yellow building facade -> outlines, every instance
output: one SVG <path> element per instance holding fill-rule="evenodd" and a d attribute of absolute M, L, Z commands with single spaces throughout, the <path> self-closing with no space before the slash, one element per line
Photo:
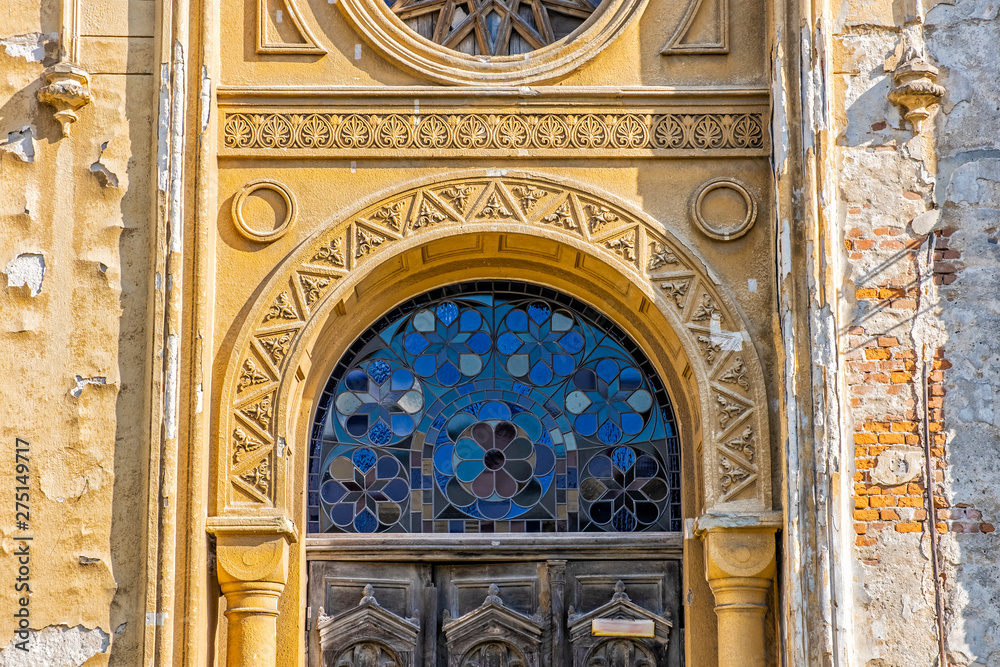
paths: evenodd
<path fill-rule="evenodd" d="M 990 476 L 967 462 L 990 443 L 965 441 L 972 423 L 991 425 L 988 372 L 947 374 L 957 359 L 991 358 L 996 336 L 962 333 L 975 312 L 988 332 L 993 300 L 961 275 L 993 275 L 994 203 L 989 149 L 955 138 L 975 135 L 960 99 L 981 68 L 955 35 L 993 29 L 948 5 L 769 2 L 765 0 L 390 0 L 68 0 L 17 4 L 0 21 L 0 63 L 7 74 L 0 115 L 5 329 L 5 462 L 13 511 L 2 527 L 6 614 L 2 665 L 324 665 L 335 666 L 816 665 L 993 664 L 992 632 L 968 610 L 996 592 L 988 579 L 993 500 L 977 491 Z M 987 107 L 998 92 L 987 84 L 968 104 Z"/>

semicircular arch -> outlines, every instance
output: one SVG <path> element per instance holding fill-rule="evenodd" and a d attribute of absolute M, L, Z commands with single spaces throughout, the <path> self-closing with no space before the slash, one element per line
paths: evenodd
<path fill-rule="evenodd" d="M 290 434 L 304 434 L 298 398 L 318 393 L 341 353 L 374 321 L 402 301 L 442 284 L 480 278 L 538 280 L 602 309 L 637 341 L 660 371 L 670 368 L 675 378 L 672 395 L 683 389 L 677 380 L 682 373 L 693 376 L 692 415 L 701 426 L 700 469 L 703 493 L 697 504 L 705 511 L 765 511 L 772 507 L 766 397 L 761 365 L 741 313 L 694 253 L 654 221 L 615 198 L 568 182 L 526 173 L 464 172 L 461 177 L 412 184 L 373 198 L 350 215 L 316 231 L 287 256 L 256 295 L 231 352 L 221 391 L 216 469 L 217 516 L 288 515 L 303 487 L 290 461 L 307 455 L 307 447 Z M 336 352 L 317 354 L 316 342 L 337 337 Z"/>

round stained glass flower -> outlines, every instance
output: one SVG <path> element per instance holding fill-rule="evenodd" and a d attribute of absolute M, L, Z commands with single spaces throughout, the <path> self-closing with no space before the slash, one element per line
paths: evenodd
<path fill-rule="evenodd" d="M 358 441 L 383 446 L 400 440 L 413 433 L 424 405 L 424 399 L 421 384 L 412 371 L 393 362 L 381 359 L 364 361 L 346 374 L 336 397 L 337 416 L 346 432 Z"/>
<path fill-rule="evenodd" d="M 439 485 L 452 504 L 468 514 L 490 520 L 510 519 L 520 515 L 536 504 L 551 484 L 557 456 L 539 419 L 527 411 L 514 414 L 510 406 L 502 402 L 488 402 L 478 407 L 478 413 L 460 412 L 449 419 L 445 428 L 447 439 L 434 450 L 434 465 Z"/>
<path fill-rule="evenodd" d="M 605 359 L 578 370 L 572 379 L 572 391 L 566 394 L 565 403 L 566 411 L 575 416 L 573 423 L 576 432 L 585 437 L 596 436 L 600 442 L 607 444 L 617 444 L 642 432 L 653 404 L 653 397 L 645 387 L 641 372 L 636 368 L 614 359 Z"/>
<path fill-rule="evenodd" d="M 668 487 L 661 471 L 661 466 L 655 457 L 627 446 L 620 446 L 593 457 L 587 465 L 586 471 L 589 475 L 581 483 L 580 492 L 583 503 L 592 521 L 608 530 L 626 532 L 646 529 L 658 521 L 668 495 Z"/>
<path fill-rule="evenodd" d="M 553 380 L 570 376 L 576 368 L 585 342 L 573 315 L 565 309 L 554 309 L 549 303 L 535 302 L 524 308 L 516 308 L 507 313 L 503 320 L 503 332 L 497 337 L 497 351 L 504 356 L 504 367 L 510 375 L 520 381 L 539 386 L 550 384 Z"/>
<path fill-rule="evenodd" d="M 320 498 L 331 521 L 341 529 L 363 533 L 387 531 L 405 515 L 410 490 L 406 478 L 406 471 L 397 459 L 390 454 L 377 452 L 371 448 L 363 447 L 334 458 L 327 469 L 328 477 L 320 487 Z"/>
<path fill-rule="evenodd" d="M 434 307 L 420 310 L 413 317 L 404 335 L 403 348 L 415 373 L 420 377 L 445 386 L 453 386 L 463 380 L 475 377 L 483 371 L 492 347 L 492 336 L 487 322 L 478 310 L 468 307 L 459 307 L 455 302 L 447 301 Z"/>

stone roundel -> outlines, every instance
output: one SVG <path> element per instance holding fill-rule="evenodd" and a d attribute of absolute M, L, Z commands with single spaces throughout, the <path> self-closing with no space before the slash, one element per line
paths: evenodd
<path fill-rule="evenodd" d="M 280 183 L 271 179 L 259 179 L 248 182 L 234 197 L 231 212 L 236 229 L 243 236 L 249 240 L 260 243 L 266 243 L 274 241 L 285 235 L 294 223 L 297 214 L 295 199 L 287 187 Z M 246 210 L 249 199 L 261 191 L 276 193 L 284 209 L 284 214 L 280 222 L 270 229 L 260 227 L 251 220 Z"/>
<path fill-rule="evenodd" d="M 731 241 L 739 238 L 746 234 L 754 224 L 757 216 L 757 203 L 747 187 L 735 180 L 727 178 L 717 178 L 704 183 L 695 195 L 692 207 L 692 216 L 699 229 L 706 235 L 716 240 Z"/>

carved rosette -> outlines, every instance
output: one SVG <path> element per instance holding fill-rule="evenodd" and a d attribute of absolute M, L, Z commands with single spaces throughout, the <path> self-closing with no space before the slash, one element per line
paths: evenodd
<path fill-rule="evenodd" d="M 507 224 L 542 235 L 564 236 L 570 245 L 582 245 L 641 287 L 682 339 L 698 375 L 706 435 L 713 446 L 706 448 L 707 500 L 709 508 L 728 503 L 735 509 L 769 508 L 769 489 L 759 483 L 761 472 L 769 469 L 768 433 L 762 373 L 741 316 L 725 300 L 703 267 L 657 225 L 605 198 L 556 182 L 525 176 L 509 175 L 502 177 L 481 176 L 430 184 L 403 191 L 356 213 L 339 226 L 318 231 L 284 263 L 249 317 L 256 325 L 245 333 L 232 360 L 228 415 L 223 421 L 222 441 L 229 446 L 222 506 L 255 508 L 282 507 L 278 480 L 289 457 L 279 455 L 280 380 L 287 372 L 302 334 L 316 314 L 325 312 L 361 276 L 425 234 L 465 233 L 478 225 L 492 229 Z"/>
<path fill-rule="evenodd" d="M 73 63 L 61 62 L 47 69 L 44 74 L 45 85 L 38 92 L 38 97 L 40 101 L 49 105 L 56 109 L 54 116 L 61 126 L 63 137 L 70 136 L 70 125 L 78 120 L 77 111 L 92 101 L 92 94 L 89 88 L 89 76 L 86 71 Z"/>

